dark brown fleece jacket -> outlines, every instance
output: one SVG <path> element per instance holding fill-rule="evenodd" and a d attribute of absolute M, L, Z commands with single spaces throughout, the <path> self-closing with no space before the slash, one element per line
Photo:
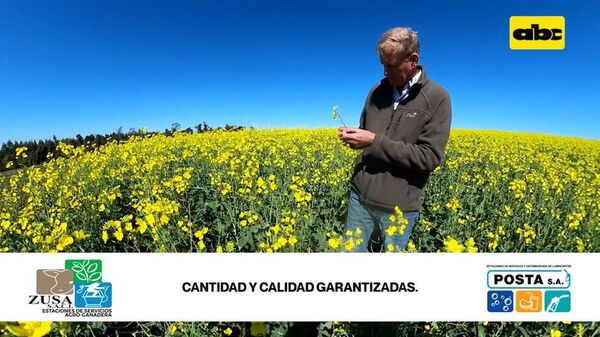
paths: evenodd
<path fill-rule="evenodd" d="M 351 182 L 353 188 L 359 195 L 362 201 L 392 211 L 396 205 L 403 211 L 416 211 L 422 208 L 421 194 L 430 174 L 441 162 L 449 136 L 451 120 L 451 105 L 448 93 L 440 86 L 428 78 L 423 68 L 419 66 L 422 72 L 418 82 L 412 86 L 408 97 L 401 102 L 394 111 L 392 88 L 386 77 L 373 88 L 367 97 L 360 119 L 360 128 L 368 130 L 376 134 L 374 142 L 358 156 Z"/>

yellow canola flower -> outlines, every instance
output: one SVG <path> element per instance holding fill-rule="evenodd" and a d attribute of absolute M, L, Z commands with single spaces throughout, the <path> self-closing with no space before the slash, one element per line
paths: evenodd
<path fill-rule="evenodd" d="M 475 242 L 473 237 L 471 237 L 463 244 L 465 244 L 465 248 L 467 253 L 475 253 L 479 250 L 478 249 L 475 244 Z"/>
<path fill-rule="evenodd" d="M 15 149 L 16 153 L 15 153 L 17 158 L 21 157 L 23 158 L 27 158 L 27 154 L 25 152 L 29 149 L 26 147 L 19 147 Z"/>
<path fill-rule="evenodd" d="M 465 247 L 459 243 L 459 242 L 452 238 L 453 237 L 448 236 L 444 241 L 443 243 L 447 252 L 452 253 L 461 253 L 465 251 Z"/>
<path fill-rule="evenodd" d="M 10 225 L 10 221 L 4 220 L 2 220 L 0 224 L 0 227 L 2 227 L 2 229 L 8 229 Z"/>
<path fill-rule="evenodd" d="M 18 325 L 6 325 L 6 329 L 11 333 L 19 337 L 23 336 L 32 337 L 41 337 L 47 335 L 51 330 L 52 326 L 52 322 L 18 322 Z"/>
<path fill-rule="evenodd" d="M 198 230 L 194 233 L 194 235 L 197 239 L 201 240 L 205 237 L 203 236 L 208 233 L 208 227 L 203 227 L 202 229 Z"/>
<path fill-rule="evenodd" d="M 142 219 L 137 219 L 136 224 L 137 222 L 138 228 L 138 232 L 139 230 L 140 234 L 144 234 L 148 227 L 146 221 L 145 221 Z"/>
<path fill-rule="evenodd" d="M 147 214 L 146 216 L 145 214 L 144 220 L 145 220 L 147 224 L 151 226 L 155 224 L 155 218 L 153 214 Z"/>
<path fill-rule="evenodd" d="M 169 327 L 169 329 L 168 329 L 170 334 L 172 335 L 175 334 L 176 330 L 177 332 L 177 326 L 175 324 L 171 324 Z"/>
<path fill-rule="evenodd" d="M 74 243 L 74 240 L 72 236 L 68 235 L 62 235 L 60 238 L 56 248 L 57 251 L 63 251 L 65 248 Z"/>
<path fill-rule="evenodd" d="M 393 235 L 398 229 L 397 227 L 393 225 L 389 225 L 387 229 L 386 230 L 386 234 L 389 236 Z"/>
<path fill-rule="evenodd" d="M 347 251 L 352 251 L 354 249 L 355 245 L 354 240 L 351 238 L 349 238 L 344 245 L 344 249 Z"/>
<path fill-rule="evenodd" d="M 580 253 L 585 251 L 585 245 L 582 239 L 577 237 L 576 239 L 577 247 L 577 251 L 580 252 Z"/>
<path fill-rule="evenodd" d="M 336 238 L 330 238 L 328 239 L 328 243 L 329 247 L 334 248 L 332 249 L 336 250 L 341 246 L 342 242 L 342 238 L 340 237 Z"/>
<path fill-rule="evenodd" d="M 523 228 L 517 228 L 516 232 L 524 242 L 527 245 L 531 244 L 536 237 L 536 233 L 533 229 L 529 224 L 525 224 L 524 223 Z"/>
<path fill-rule="evenodd" d="M 122 241 L 124 237 L 124 235 L 120 228 L 118 229 L 120 230 L 115 231 L 113 234 L 113 235 L 118 241 Z"/>
<path fill-rule="evenodd" d="M 346 126 L 338 110 L 339 110 L 338 106 L 337 105 L 332 108 L 332 116 L 334 120 L 339 118 L 343 126 L 346 127 Z"/>
<path fill-rule="evenodd" d="M 72 233 L 72 235 L 75 239 L 76 240 L 81 240 L 86 239 L 90 237 L 90 235 L 85 233 L 83 230 L 77 230 Z"/>

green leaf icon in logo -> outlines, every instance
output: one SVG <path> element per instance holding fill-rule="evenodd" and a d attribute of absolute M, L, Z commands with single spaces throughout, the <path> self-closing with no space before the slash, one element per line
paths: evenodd
<path fill-rule="evenodd" d="M 102 282 L 102 260 L 65 260 L 65 269 L 71 269 L 73 272 L 74 284 L 88 282 Z"/>

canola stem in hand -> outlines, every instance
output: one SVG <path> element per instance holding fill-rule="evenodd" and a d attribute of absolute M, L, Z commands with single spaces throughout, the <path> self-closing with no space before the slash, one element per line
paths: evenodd
<path fill-rule="evenodd" d="M 339 118 L 341 122 L 344 127 L 347 127 L 341 117 L 341 116 L 337 110 L 338 110 L 338 106 L 337 105 L 333 107 L 332 114 L 333 118 L 335 119 Z"/>

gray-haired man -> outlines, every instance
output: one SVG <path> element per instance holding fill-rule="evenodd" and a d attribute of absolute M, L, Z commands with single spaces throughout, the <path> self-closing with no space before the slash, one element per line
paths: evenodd
<path fill-rule="evenodd" d="M 354 251 L 365 252 L 371 235 L 375 229 L 383 235 L 383 247 L 388 250 L 405 249 L 411 232 L 422 206 L 421 193 L 431 172 L 441 163 L 449 135 L 451 119 L 451 107 L 449 95 L 443 88 L 429 79 L 419 61 L 419 42 L 416 34 L 411 28 L 393 28 L 383 34 L 377 44 L 377 51 L 384 70 L 384 79 L 369 92 L 361 115 L 359 128 L 340 128 L 338 134 L 341 141 L 352 148 L 364 150 L 358 157 L 351 182 L 351 191 L 345 232 L 353 231 Z M 400 209 L 408 222 L 393 221 L 396 207 Z"/>

